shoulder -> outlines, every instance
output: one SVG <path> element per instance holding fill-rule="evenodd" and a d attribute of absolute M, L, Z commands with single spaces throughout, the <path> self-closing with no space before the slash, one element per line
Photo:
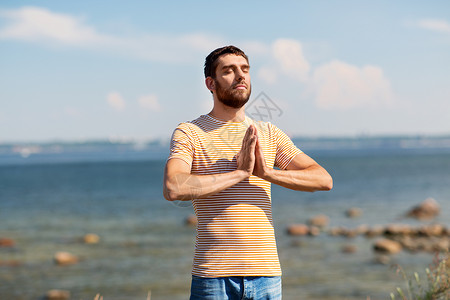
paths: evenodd
<path fill-rule="evenodd" d="M 186 132 L 192 132 L 201 127 L 205 122 L 204 114 L 196 119 L 179 123 L 175 130 L 180 130 Z"/>
<path fill-rule="evenodd" d="M 259 132 L 262 132 L 268 134 L 272 136 L 276 135 L 280 133 L 283 133 L 283 131 L 277 127 L 277 126 L 270 122 L 262 121 L 258 121 L 250 119 L 252 124 L 257 128 Z"/>

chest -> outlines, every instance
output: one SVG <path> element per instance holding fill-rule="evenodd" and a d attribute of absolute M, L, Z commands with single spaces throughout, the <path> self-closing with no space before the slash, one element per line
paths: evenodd
<path fill-rule="evenodd" d="M 228 127 L 221 127 L 214 130 L 197 132 L 195 141 L 196 145 L 193 157 L 193 162 L 191 172 L 195 174 L 200 174 L 205 173 L 209 174 L 229 172 L 236 169 L 236 154 L 241 150 L 243 138 L 245 137 L 246 127 L 230 126 Z M 258 129 L 258 137 L 266 162 L 266 166 L 273 167 L 276 153 L 276 145 L 272 140 L 269 132 L 263 128 Z"/>

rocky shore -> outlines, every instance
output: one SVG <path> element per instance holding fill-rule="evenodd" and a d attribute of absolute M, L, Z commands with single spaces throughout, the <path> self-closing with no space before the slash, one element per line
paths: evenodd
<path fill-rule="evenodd" d="M 359 251 L 358 246 L 351 244 L 352 238 L 363 237 L 371 244 L 377 262 L 384 264 L 390 263 L 390 256 L 405 250 L 411 253 L 423 252 L 432 253 L 441 252 L 445 253 L 449 251 L 450 245 L 450 229 L 447 224 L 442 224 L 434 221 L 440 213 L 439 203 L 430 198 L 404 212 L 403 217 L 416 219 L 415 225 L 399 223 L 380 225 L 369 225 L 363 223 L 365 211 L 357 207 L 352 207 L 343 212 L 347 218 L 355 219 L 359 224 L 354 227 L 341 227 L 331 226 L 333 219 L 325 214 L 313 216 L 304 222 L 286 225 L 286 234 L 293 237 L 304 236 L 308 238 L 312 238 L 323 235 L 344 239 L 348 242 L 341 249 L 342 253 L 351 254 Z M 54 252 L 48 259 L 60 268 L 89 261 L 89 257 L 82 257 L 66 251 Z M 74 238 L 72 242 L 88 246 L 103 242 L 97 234 L 90 233 L 85 235 Z M 49 290 L 42 299 L 70 299 L 71 295 L 68 290 Z M 16 249 L 20 247 L 20 242 L 8 237 L 0 237 L 0 248 L 9 249 Z M 5 261 L 0 259 L 0 267 L 12 268 L 21 266 L 23 262 L 14 260 Z M 196 216 L 191 215 L 184 219 L 186 226 L 195 226 L 197 222 Z"/>
<path fill-rule="evenodd" d="M 373 250 L 378 253 L 387 254 L 393 254 L 401 251 L 418 252 L 444 252 L 449 251 L 450 245 L 450 229 L 443 224 L 435 223 L 414 226 L 406 224 L 391 224 L 371 226 L 365 224 L 361 224 L 354 228 L 338 227 L 329 227 L 330 219 L 327 215 L 321 214 L 312 217 L 305 223 L 301 223 L 289 224 L 286 229 L 287 234 L 293 236 L 318 236 L 322 234 L 327 234 L 331 236 L 350 238 L 354 238 L 358 236 L 363 236 L 369 239 L 376 239 L 373 242 Z M 441 209 L 437 201 L 432 198 L 428 198 L 421 203 L 413 207 L 403 215 L 407 218 L 414 218 L 420 221 L 432 221 L 435 217 L 439 215 Z M 353 207 L 344 212 L 348 218 L 360 218 L 364 214 L 361 208 Z M 197 222 L 197 218 L 192 214 L 185 219 L 185 224 L 191 226 L 195 226 Z M 345 253 L 353 253 L 358 250 L 355 245 L 347 245 L 341 250 Z"/>
<path fill-rule="evenodd" d="M 331 236 L 350 238 L 354 238 L 358 236 L 363 236 L 369 239 L 376 238 L 373 242 L 373 250 L 378 253 L 389 254 L 394 254 L 401 251 L 418 252 L 447 252 L 450 248 L 450 229 L 443 224 L 435 223 L 414 226 L 406 224 L 392 224 L 372 226 L 361 224 L 355 228 L 337 227 L 328 227 L 331 219 L 325 215 L 318 215 L 309 219 L 307 223 L 293 224 L 288 225 L 286 230 L 287 234 L 294 236 L 317 236 L 321 234 L 327 234 Z M 440 212 L 440 206 L 434 199 L 429 198 L 405 212 L 405 217 L 414 218 L 421 221 L 428 220 L 433 220 Z M 353 218 L 362 217 L 363 211 L 359 208 L 351 208 L 345 212 L 348 218 Z M 343 252 L 348 253 L 356 252 L 358 250 L 353 246 L 349 245 L 343 248 Z"/>

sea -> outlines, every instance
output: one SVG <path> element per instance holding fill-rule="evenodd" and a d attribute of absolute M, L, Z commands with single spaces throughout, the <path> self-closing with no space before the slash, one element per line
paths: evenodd
<path fill-rule="evenodd" d="M 70 299 L 92 300 L 100 293 L 104 300 L 188 299 L 196 228 L 185 221 L 194 213 L 190 202 L 170 202 L 164 199 L 162 192 L 163 171 L 168 152 L 167 141 L 146 143 L 103 141 L 99 142 L 62 142 L 0 145 L 0 239 L 12 241 L 9 245 L 0 246 L 0 300 L 30 300 L 45 299 L 46 292 L 56 289 L 70 292 Z M 450 228 L 450 137 L 417 137 L 294 138 L 299 147 L 329 171 L 335 181 L 333 191 L 309 193 L 292 191 L 272 184 L 272 204 L 278 251 L 283 272 L 283 299 L 350 299 L 391 299 L 390 293 L 396 293 L 396 287 L 406 289 L 407 282 L 395 266 L 400 266 L 407 275 L 417 272 L 426 283 L 425 269 L 436 259 L 433 253 L 403 251 L 390 256 L 381 264 L 373 247 L 376 238 L 331 236 L 324 231 L 317 236 L 290 236 L 286 230 L 290 224 L 305 223 L 313 216 L 323 214 L 329 217 L 329 228 L 338 227 L 355 228 L 361 225 L 409 224 L 415 227 L 437 222 Z M 434 198 L 442 209 L 434 220 L 424 221 L 406 218 L 406 212 L 428 198 Z M 64 250 L 78 257 L 78 263 L 62 266 L 54 263 L 54 254 Z M 345 212 L 354 206 L 363 212 L 359 218 L 348 218 Z M 91 233 L 99 236 L 98 243 L 85 244 L 82 237 Z M 341 249 L 352 246 L 354 253 L 347 253 Z"/>

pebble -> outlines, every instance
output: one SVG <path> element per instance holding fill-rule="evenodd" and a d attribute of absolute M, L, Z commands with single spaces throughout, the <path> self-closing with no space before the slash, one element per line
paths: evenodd
<path fill-rule="evenodd" d="M 83 238 L 83 242 L 86 244 L 95 244 L 99 243 L 100 238 L 97 234 L 89 233 L 90 234 L 86 234 Z"/>
<path fill-rule="evenodd" d="M 436 200 L 432 198 L 428 198 L 424 201 L 410 210 L 405 214 L 409 217 L 415 218 L 420 220 L 424 220 L 431 219 L 437 216 L 440 212 L 440 207 Z"/>
<path fill-rule="evenodd" d="M 310 220 L 309 218 L 308 224 L 312 226 L 316 226 L 322 228 L 328 226 L 329 222 L 330 221 L 328 216 L 322 214 L 314 216 Z"/>
<path fill-rule="evenodd" d="M 308 226 L 305 224 L 292 224 L 287 227 L 287 232 L 289 235 L 293 235 L 302 236 L 309 234 L 309 226 Z"/>
<path fill-rule="evenodd" d="M 7 248 L 11 247 L 14 247 L 15 245 L 15 241 L 13 239 L 7 238 L 0 238 L 0 247 L 6 247 L 4 248 L 9 247 Z"/>
<path fill-rule="evenodd" d="M 315 226 L 311 226 L 309 229 L 309 235 L 313 236 L 317 236 L 321 234 L 320 233 L 321 231 L 319 227 Z"/>
<path fill-rule="evenodd" d="M 362 210 L 360 208 L 355 207 L 348 209 L 346 212 L 346 216 L 350 218 L 356 218 L 362 216 Z"/>
<path fill-rule="evenodd" d="M 70 299 L 70 292 L 66 290 L 58 290 L 54 289 L 56 290 L 50 290 L 46 293 L 45 298 L 47 300 L 66 300 Z"/>
<path fill-rule="evenodd" d="M 58 265 L 70 265 L 78 263 L 79 260 L 78 257 L 68 252 L 56 252 L 54 256 L 54 262 Z"/>
<path fill-rule="evenodd" d="M 380 239 L 375 242 L 373 247 L 375 251 L 384 253 L 389 254 L 394 254 L 399 252 L 402 250 L 402 246 L 399 242 L 392 240 L 383 238 L 381 239 Z"/>

